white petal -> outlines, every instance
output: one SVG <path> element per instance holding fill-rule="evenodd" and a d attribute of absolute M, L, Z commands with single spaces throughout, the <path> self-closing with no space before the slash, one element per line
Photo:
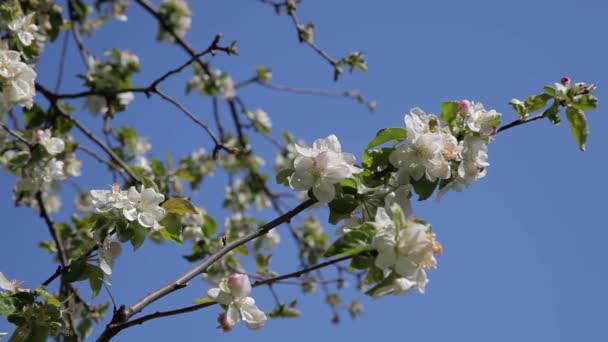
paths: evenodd
<path fill-rule="evenodd" d="M 289 180 L 289 183 L 292 188 L 296 190 L 308 190 L 313 186 L 314 182 L 314 176 L 308 172 L 301 171 L 296 171 Z"/>
<path fill-rule="evenodd" d="M 324 203 L 329 203 L 334 199 L 335 195 L 335 190 L 334 185 L 325 181 L 322 179 L 314 184 L 313 188 L 313 193 L 319 202 Z"/>
<path fill-rule="evenodd" d="M 137 219 L 138 213 L 135 207 L 130 206 L 129 207 L 125 207 L 122 211 L 125 218 L 130 221 L 133 221 Z"/>

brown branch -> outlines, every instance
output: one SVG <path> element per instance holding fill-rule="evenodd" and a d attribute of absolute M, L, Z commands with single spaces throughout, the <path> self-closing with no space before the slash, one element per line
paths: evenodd
<path fill-rule="evenodd" d="M 4 129 L 6 131 L 12 136 L 18 140 L 22 142 L 27 145 L 30 149 L 32 148 L 34 144 L 31 143 L 31 142 L 24 138 L 18 133 L 12 130 L 2 123 L 0 121 L 0 128 Z"/>
<path fill-rule="evenodd" d="M 115 331 L 112 333 L 107 333 L 108 327 L 97 340 L 97 342 L 103 342 L 108 341 L 119 332 L 133 326 L 142 324 L 147 321 L 168 316 L 172 316 L 195 311 L 218 304 L 215 302 L 211 302 L 209 303 L 197 304 L 177 309 L 165 311 L 158 311 L 133 320 L 115 324 L 113 328 Z M 324 262 L 290 273 L 262 280 L 255 281 L 252 285 L 253 288 L 265 285 L 271 285 L 275 283 L 279 283 L 287 279 L 296 278 L 302 275 L 340 262 L 351 258 L 355 255 L 352 255 L 328 260 Z"/>
<path fill-rule="evenodd" d="M 498 133 L 523 124 L 534 121 L 544 118 L 544 116 L 542 113 L 535 116 L 527 118 L 519 119 L 516 120 L 499 128 L 498 128 L 496 132 Z"/>
<path fill-rule="evenodd" d="M 36 84 L 36 90 L 40 91 L 57 111 L 61 115 L 69 120 L 86 136 L 106 152 L 114 162 L 118 164 L 129 176 L 133 182 L 138 182 L 138 177 L 120 157 L 109 147 L 81 123 L 72 116 L 64 112 L 57 104 L 58 100 L 54 93 L 39 84 Z"/>
<path fill-rule="evenodd" d="M 127 308 L 123 306 L 115 313 L 111 323 L 110 322 L 97 341 L 108 341 L 119 332 L 124 329 L 122 327 L 128 319 L 155 301 L 177 290 L 187 286 L 187 282 L 202 273 L 206 272 L 209 267 L 219 260 L 225 255 L 236 248 L 267 233 L 274 228 L 290 220 L 299 213 L 313 205 L 316 201 L 310 199 L 302 203 L 283 215 L 273 220 L 258 228 L 254 231 L 235 240 L 227 244 L 219 250 L 210 256 L 201 263 L 172 282 L 148 294 L 134 304 Z"/>
<path fill-rule="evenodd" d="M 232 150 L 224 145 L 213 132 L 208 125 L 203 122 L 198 118 L 184 106 L 179 102 L 167 95 L 155 86 L 153 92 L 157 94 L 162 98 L 175 106 L 181 111 L 185 114 L 193 121 L 198 125 L 202 127 L 213 141 L 216 146 L 214 150 L 220 148 L 232 153 Z"/>
<path fill-rule="evenodd" d="M 367 101 L 363 95 L 358 90 L 336 91 L 329 91 L 317 89 L 309 89 L 293 87 L 282 85 L 274 84 L 266 82 L 262 82 L 257 79 L 257 76 L 237 84 L 235 88 L 241 87 L 249 84 L 256 83 L 266 88 L 295 94 L 314 95 L 327 97 L 350 98 L 366 106 L 370 111 L 374 111 L 376 109 L 376 105 L 374 101 Z"/>

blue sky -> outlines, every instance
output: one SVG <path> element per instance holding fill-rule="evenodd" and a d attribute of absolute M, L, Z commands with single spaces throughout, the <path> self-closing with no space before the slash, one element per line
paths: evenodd
<path fill-rule="evenodd" d="M 437 270 L 431 271 L 427 293 L 370 300 L 349 289 L 345 294 L 362 298 L 366 313 L 353 322 L 345 313 L 341 325 L 333 326 L 322 294 L 304 295 L 292 286 L 277 287 L 282 300 L 288 302 L 297 297 L 304 315 L 298 320 L 271 320 L 261 331 L 251 332 L 240 326 L 228 335 L 215 328 L 219 307 L 147 323 L 122 332 L 115 341 L 147 340 L 152 341 L 176 340 L 237 341 L 242 339 L 303 341 L 335 339 L 353 341 L 401 339 L 432 341 L 550 341 L 599 340 L 604 334 L 608 279 L 603 251 L 608 232 L 599 211 L 607 209 L 605 174 L 608 135 L 601 133 L 608 127 L 602 100 L 606 99 L 608 49 L 604 43 L 606 5 L 600 1 L 430 1 L 422 2 L 304 1 L 297 14 L 302 21 L 315 21 L 316 42 L 336 58 L 360 49 L 368 58 L 369 72 L 346 75 L 336 84 L 331 79 L 332 69 L 312 51 L 299 43 L 287 17 L 275 15 L 271 7 L 252 1 L 228 1 L 192 1 L 194 25 L 187 37 L 198 50 L 206 47 L 216 33 L 223 32 L 226 40 L 239 39 L 240 57 L 217 56 L 210 62 L 240 81 L 253 75 L 258 64 L 273 69 L 273 82 L 297 87 L 340 90 L 357 89 L 379 104 L 374 114 L 350 100 L 278 93 L 254 87 L 240 91 L 248 106 L 264 108 L 272 117 L 275 133 L 287 128 L 306 142 L 334 133 L 341 139 L 344 150 L 359 154 L 378 129 L 403 125 L 403 116 L 412 106 L 436 113 L 442 101 L 466 98 L 480 102 L 503 113 L 505 123 L 516 117 L 507 103 L 512 97 L 525 98 L 567 74 L 575 81 L 598 82 L 599 111 L 589 113 L 591 132 L 585 153 L 578 151 L 566 122 L 556 128 L 543 120 L 503 133 L 491 144 L 488 176 L 463 193 L 451 193 L 442 200 L 413 203 L 416 215 L 432 222 L 444 249 Z M 36 247 L 39 240 L 50 238 L 43 223 L 29 208 L 13 208 L 10 194 L 15 180 L 4 173 L 0 175 L 0 206 L 4 221 L 0 248 L 1 272 L 35 287 L 55 269 L 48 255 Z M 128 304 L 186 271 L 191 266 L 180 257 L 189 248 L 148 242 L 135 254 L 127 245 L 116 266 L 111 289 L 117 302 Z M 127 24 L 115 23 L 97 33 L 87 44 L 96 55 L 110 47 L 129 48 L 140 57 L 143 71 L 134 82 L 142 86 L 188 58 L 178 47 L 153 42 L 157 26 L 147 14 L 132 4 Z M 165 103 L 138 95 L 130 110 L 119 117 L 116 122 L 136 124 L 140 135 L 149 136 L 156 155 L 183 155 L 199 147 L 212 148 L 203 132 Z M 187 72 L 162 84 L 162 89 L 180 99 L 203 119 L 210 121 L 211 102 L 198 96 L 183 96 Z M 209 285 L 197 280 L 188 287 L 148 308 L 148 312 L 187 305 L 205 293 Z M 94 161 L 83 156 L 85 174 L 76 182 L 88 188 L 103 188 L 113 181 Z M 54 85 L 60 43 L 48 47 L 38 67 L 39 79 L 45 85 Z M 192 199 L 221 219 L 216 193 L 224 191 L 224 184 L 206 184 Z M 284 233 L 284 245 L 274 267 L 281 272 L 294 271 L 293 246 Z M 66 76 L 85 72 L 72 43 Z M 260 288 L 253 292 L 261 308 L 270 310 L 274 304 L 267 290 Z M 68 76 L 61 90 L 79 90 L 80 81 Z M 260 141 L 259 152 L 271 163 L 272 147 Z M 94 128 L 99 126 L 81 109 L 75 115 Z M 64 203 L 69 203 L 75 192 L 66 185 Z M 0 331 L 10 329 L 6 321 L 0 319 Z M 66 219 L 69 213 L 61 213 L 56 220 Z"/>

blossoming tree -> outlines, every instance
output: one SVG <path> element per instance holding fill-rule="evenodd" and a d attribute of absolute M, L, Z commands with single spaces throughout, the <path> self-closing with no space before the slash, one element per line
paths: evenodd
<path fill-rule="evenodd" d="M 65 7 L 51 0 L 32 1 L 4 1 L 0 5 L 2 39 L 0 49 L 0 166 L 15 179 L 13 198 L 17 206 L 28 206 L 40 215 L 53 240 L 40 243 L 59 264 L 38 284 L 26 284 L 0 272 L 0 314 L 16 327 L 10 341 L 45 341 L 50 335 L 64 341 L 80 341 L 91 337 L 92 325 L 110 316 L 110 322 L 101 328 L 97 341 L 107 341 L 125 330 L 148 321 L 217 306 L 219 327 L 228 332 L 242 320 L 250 329 L 261 329 L 271 317 L 299 317 L 296 303 L 259 306 L 254 299 L 256 287 L 294 280 L 307 293 L 326 281 L 318 270 L 339 273 L 338 284 L 350 277 L 367 296 L 378 297 L 425 291 L 431 269 L 437 268 L 442 246 L 432 224 L 417 216 L 410 199 L 424 200 L 463 190 L 485 177 L 489 168 L 489 145 L 507 130 L 541 119 L 558 125 L 565 116 L 579 149 L 584 150 L 589 130 L 585 112 L 596 109 L 595 85 L 571 80 L 567 76 L 524 100 L 512 99 L 513 114 L 505 115 L 471 100 L 444 101 L 436 115 L 415 107 L 407 112 L 401 125 L 370 133 L 367 146 L 358 154 L 344 152 L 338 136 L 332 134 L 308 144 L 285 132 L 280 139 L 271 134 L 271 119 L 263 109 L 249 109 L 238 89 L 253 85 L 289 91 L 299 91 L 273 84 L 271 70 L 260 67 L 252 78 L 239 82 L 212 66 L 213 55 L 239 55 L 236 41 L 226 43 L 219 33 L 203 50 L 197 50 L 185 37 L 191 25 L 191 9 L 184 0 L 164 0 L 156 5 L 144 0 L 67 1 Z M 191 250 L 185 258 L 195 266 L 132 303 L 91 304 L 83 289 L 87 288 L 94 297 L 111 284 L 111 274 L 125 244 L 138 249 L 146 240 L 182 244 Z M 139 6 L 158 22 L 156 39 L 184 51 L 184 59 L 148 84 L 135 84 L 132 77 L 140 71 L 139 57 L 129 51 L 109 50 L 101 57 L 88 51 L 85 38 L 112 20 L 126 21 L 127 6 Z M 212 144 L 175 160 L 170 155 L 164 161 L 152 154 L 152 145 L 131 126 L 117 126 L 115 117 L 126 111 L 137 94 L 161 99 L 202 129 Z M 81 76 L 82 90 L 62 93 L 37 80 L 37 63 L 47 45 L 54 44 L 61 35 L 74 37 L 86 70 Z M 332 68 L 335 81 L 342 77 L 346 69 L 368 71 L 364 54 L 357 52 L 336 59 L 315 43 L 313 25 L 299 22 L 297 1 L 259 1 L 292 20 L 298 41 L 317 52 Z M 57 222 L 53 214 L 61 209 L 62 186 L 80 174 L 84 154 L 107 167 L 108 189 L 82 189 L 69 222 Z M 224 224 L 189 196 L 215 173 L 225 173 L 228 184 L 225 198 L 217 198 L 230 214 Z M 160 87 L 175 74 L 192 72 L 185 87 L 187 93 L 195 92 L 213 104 L 212 126 Z M 207 296 L 195 299 L 194 305 L 151 313 L 154 302 L 180 290 L 197 277 L 207 282 Z M 291 273 L 278 274 L 271 269 L 272 250 L 288 236 L 299 250 Z M 260 137 L 278 147 L 273 174 L 261 172 L 262 156 L 257 155 L 253 138 Z M 313 206 L 329 211 L 329 223 L 337 226 L 336 235 L 324 232 Z M 355 92 L 321 94 L 353 98 L 374 111 L 376 105 Z M 275 218 L 265 223 L 250 208 L 274 210 Z M 103 126 L 99 132 L 82 123 L 83 110 Z M 354 317 L 362 312 L 361 304 L 353 299 L 347 309 Z M 326 300 L 338 314 L 339 293 L 331 293 Z M 82 99 L 84 109 L 73 105 Z"/>

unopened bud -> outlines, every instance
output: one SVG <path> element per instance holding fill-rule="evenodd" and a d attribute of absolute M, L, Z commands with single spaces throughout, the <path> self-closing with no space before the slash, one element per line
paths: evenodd
<path fill-rule="evenodd" d="M 563 77 L 562 77 L 560 81 L 562 85 L 567 86 L 569 85 L 571 81 L 570 77 L 566 76 L 565 76 Z"/>
<path fill-rule="evenodd" d="M 471 104 L 470 101 L 466 100 L 460 100 L 458 104 L 458 108 L 459 112 L 463 113 L 467 113 L 469 110 Z"/>

